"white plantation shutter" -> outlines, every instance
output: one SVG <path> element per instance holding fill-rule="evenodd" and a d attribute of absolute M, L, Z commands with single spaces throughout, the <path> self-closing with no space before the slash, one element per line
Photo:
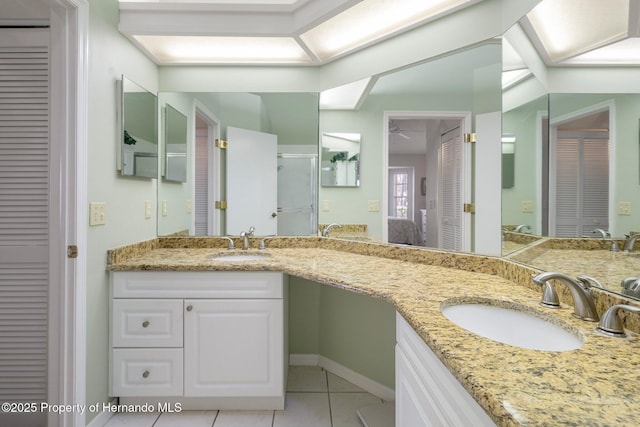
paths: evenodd
<path fill-rule="evenodd" d="M 440 248 L 450 250 L 461 250 L 462 244 L 461 227 L 462 205 L 460 200 L 462 191 L 460 179 L 461 169 L 461 160 L 462 144 L 460 134 L 460 129 L 459 127 L 445 133 L 441 137 L 441 186 L 440 190 L 441 210 L 441 231 Z"/>
<path fill-rule="evenodd" d="M 562 138 L 558 140 L 556 150 L 556 195 L 555 199 L 556 219 L 556 237 L 576 237 L 578 232 L 577 225 L 578 208 L 579 148 L 579 143 L 575 140 Z"/>
<path fill-rule="evenodd" d="M 46 401 L 47 393 L 48 255 L 49 169 L 49 87 L 48 30 L 33 30 L 1 29 L 0 34 L 0 401 L 20 401 L 31 402 Z"/>

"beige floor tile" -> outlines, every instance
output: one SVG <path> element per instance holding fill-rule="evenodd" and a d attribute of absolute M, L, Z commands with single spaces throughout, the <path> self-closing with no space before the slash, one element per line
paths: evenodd
<path fill-rule="evenodd" d="M 364 392 L 364 390 L 342 378 L 327 371 L 328 387 L 329 392 Z"/>
<path fill-rule="evenodd" d="M 348 392 L 350 393 L 331 393 L 330 398 L 332 421 L 332 427 L 362 427 L 362 424 L 358 418 L 356 411 L 361 407 L 376 404 L 381 404 L 382 400 L 366 392 L 362 393 Z"/>
<path fill-rule="evenodd" d="M 327 382 L 326 371 L 319 367 L 315 366 L 290 366 L 288 372 L 287 391 L 294 392 L 327 392 Z"/>
<path fill-rule="evenodd" d="M 220 411 L 213 427 L 271 427 L 272 425 L 274 415 L 274 411 Z"/>
<path fill-rule="evenodd" d="M 331 419 L 328 395 L 327 393 L 287 393 L 284 411 L 275 411 L 273 427 L 331 427 Z"/>
<path fill-rule="evenodd" d="M 159 417 L 160 413 L 118 413 L 113 416 L 107 423 L 104 427 L 152 427 L 154 423 Z"/>
<path fill-rule="evenodd" d="M 182 427 L 186 426 L 191 427 L 211 427 L 216 419 L 217 411 L 184 411 L 177 413 L 163 413 L 152 427 Z"/>

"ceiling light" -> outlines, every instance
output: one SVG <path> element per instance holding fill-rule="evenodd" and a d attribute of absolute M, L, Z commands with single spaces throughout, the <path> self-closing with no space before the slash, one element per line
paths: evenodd
<path fill-rule="evenodd" d="M 369 77 L 364 79 L 324 91 L 320 93 L 320 98 L 319 103 L 320 109 L 327 110 L 351 110 L 356 109 L 365 94 L 365 92 L 370 86 L 371 77 Z"/>
<path fill-rule="evenodd" d="M 640 38 L 629 38 L 618 42 L 589 52 L 564 61 L 568 64 L 581 64 L 585 65 L 590 64 L 631 65 L 640 65 Z"/>
<path fill-rule="evenodd" d="M 629 0 L 560 0 L 542 0 L 527 16 L 551 61 L 556 62 L 566 59 L 618 40 L 627 36 L 629 19 Z"/>
<path fill-rule="evenodd" d="M 412 26 L 450 11 L 459 6 L 475 2 L 475 0 L 393 0 L 364 0 L 359 3 L 301 35 L 301 39 L 306 43 L 317 57 L 324 60 L 340 55 L 372 42 L 391 35 L 402 29 L 406 29 Z"/>
<path fill-rule="evenodd" d="M 284 37 L 217 37 L 183 36 L 135 35 L 134 37 L 160 64 L 221 63 L 235 64 L 250 63 L 267 63 L 296 64 L 311 63 L 311 60 L 301 47 L 292 38 Z"/>

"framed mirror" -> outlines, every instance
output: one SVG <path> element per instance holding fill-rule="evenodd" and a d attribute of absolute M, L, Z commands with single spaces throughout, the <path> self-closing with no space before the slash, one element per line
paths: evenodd
<path fill-rule="evenodd" d="M 122 176 L 127 176 L 156 179 L 158 175 L 158 149 L 157 96 L 124 76 L 120 79 L 117 83 L 117 93 L 119 98 L 117 116 L 117 126 L 120 139 L 117 151 L 117 168 Z"/>
<path fill-rule="evenodd" d="M 360 187 L 360 151 L 361 135 L 357 133 L 322 132 L 321 145 L 321 185 L 325 187 Z"/>
<path fill-rule="evenodd" d="M 167 103 L 164 108 L 164 162 L 163 173 L 164 179 L 168 181 L 187 182 L 187 117 L 175 108 Z"/>

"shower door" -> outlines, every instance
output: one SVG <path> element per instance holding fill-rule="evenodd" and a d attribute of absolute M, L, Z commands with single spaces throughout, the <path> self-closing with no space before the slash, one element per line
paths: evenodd
<path fill-rule="evenodd" d="M 316 174 L 317 154 L 291 154 L 279 153 L 277 160 L 278 178 L 278 235 L 308 235 L 317 233 L 316 201 L 317 197 L 317 178 Z"/>

